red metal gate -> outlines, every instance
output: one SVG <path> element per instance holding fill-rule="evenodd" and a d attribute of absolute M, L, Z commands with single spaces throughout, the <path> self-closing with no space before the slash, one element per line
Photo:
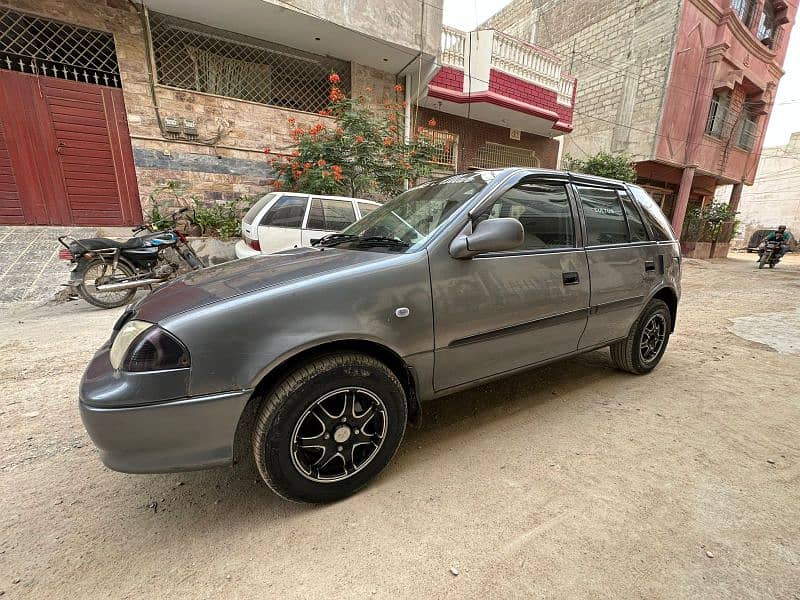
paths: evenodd
<path fill-rule="evenodd" d="M 103 225 L 132 225 L 142 219 L 122 92 L 120 89 L 3 70 L 0 74 L 0 224 Z"/>

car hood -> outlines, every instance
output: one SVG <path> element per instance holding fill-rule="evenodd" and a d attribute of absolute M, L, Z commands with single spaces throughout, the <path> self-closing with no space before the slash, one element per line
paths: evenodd
<path fill-rule="evenodd" d="M 342 270 L 366 264 L 391 260 L 399 255 L 381 252 L 309 248 L 297 248 L 273 254 L 241 259 L 189 273 L 159 288 L 139 302 L 134 308 L 137 319 L 155 322 L 189 310 L 251 292 L 317 276 L 331 271 Z"/>

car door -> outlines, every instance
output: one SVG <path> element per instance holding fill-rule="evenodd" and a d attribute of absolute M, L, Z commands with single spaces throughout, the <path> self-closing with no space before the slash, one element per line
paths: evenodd
<path fill-rule="evenodd" d="M 343 199 L 319 197 L 312 197 L 307 221 L 302 233 L 302 246 L 310 246 L 313 240 L 318 239 L 328 234 L 341 231 L 356 221 L 355 202 L 349 199 Z"/>
<path fill-rule="evenodd" d="M 580 348 L 590 348 L 625 337 L 650 295 L 657 273 L 657 245 L 649 238 L 641 216 L 625 189 L 579 182 L 575 186 L 585 226 L 585 242 L 591 280 L 590 308 L 587 326 L 580 342 Z"/>
<path fill-rule="evenodd" d="M 274 202 L 261 218 L 258 228 L 258 236 L 261 252 L 270 253 L 298 246 L 301 242 L 301 229 L 307 209 L 308 196 L 284 194 Z"/>
<path fill-rule="evenodd" d="M 586 324 L 589 301 L 589 282 L 586 255 L 581 247 L 576 208 L 569 197 L 567 181 L 518 176 L 513 184 L 507 184 L 481 214 L 474 215 L 473 224 L 485 218 L 512 217 L 520 221 L 525 231 L 524 245 L 512 251 L 480 254 L 466 261 L 439 254 L 431 257 L 431 277 L 433 294 L 435 346 L 434 387 L 438 391 L 468 383 L 574 352 Z"/>

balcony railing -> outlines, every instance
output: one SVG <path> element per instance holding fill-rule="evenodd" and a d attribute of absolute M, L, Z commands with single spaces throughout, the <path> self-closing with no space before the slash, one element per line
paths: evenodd
<path fill-rule="evenodd" d="M 447 26 L 442 26 L 442 33 L 440 59 L 441 64 L 459 68 L 463 68 L 464 64 L 465 46 L 467 33 Z"/>
<path fill-rule="evenodd" d="M 558 91 L 560 83 L 560 65 L 558 59 L 529 44 L 500 32 L 495 31 L 493 36 L 491 62 L 493 67 L 519 78 L 542 86 L 546 88 Z"/>
<path fill-rule="evenodd" d="M 568 106 L 572 104 L 575 84 L 575 79 L 571 77 L 562 74 L 559 83 L 558 94 L 557 99 L 559 103 Z"/>
<path fill-rule="evenodd" d="M 463 70 L 468 60 L 472 66 L 470 75 L 479 88 L 480 84 L 488 85 L 489 77 L 488 69 L 496 69 L 522 80 L 556 92 L 559 104 L 571 106 L 575 83 L 574 79 L 562 73 L 560 59 L 548 51 L 498 31 L 484 30 L 473 32 L 465 32 L 449 27 L 443 27 L 441 43 L 440 64 L 457 68 Z"/>

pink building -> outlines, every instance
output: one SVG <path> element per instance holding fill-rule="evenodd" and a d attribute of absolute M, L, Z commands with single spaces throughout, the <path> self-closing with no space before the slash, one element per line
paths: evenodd
<path fill-rule="evenodd" d="M 730 204 L 737 207 L 743 184 L 752 185 L 758 165 L 765 133 L 776 92 L 797 7 L 783 0 L 692 0 L 684 3 L 674 53 L 655 153 L 652 161 L 640 163 L 636 168 L 642 177 L 662 179 L 678 185 L 672 217 L 673 225 L 679 233 L 690 201 L 698 201 L 717 185 L 734 184 Z"/>
<path fill-rule="evenodd" d="M 734 185 L 731 203 L 736 207 L 743 185 L 753 184 L 764 136 L 782 69 L 790 33 L 796 18 L 797 3 L 784 0 L 640 0 L 633 2 L 618 0 L 515 0 L 484 25 L 548 48 L 564 58 L 566 70 L 580 82 L 575 97 L 572 132 L 565 136 L 564 153 L 580 159 L 601 151 L 632 156 L 641 184 L 648 188 L 680 233 L 688 206 L 712 201 L 717 185 Z"/>

